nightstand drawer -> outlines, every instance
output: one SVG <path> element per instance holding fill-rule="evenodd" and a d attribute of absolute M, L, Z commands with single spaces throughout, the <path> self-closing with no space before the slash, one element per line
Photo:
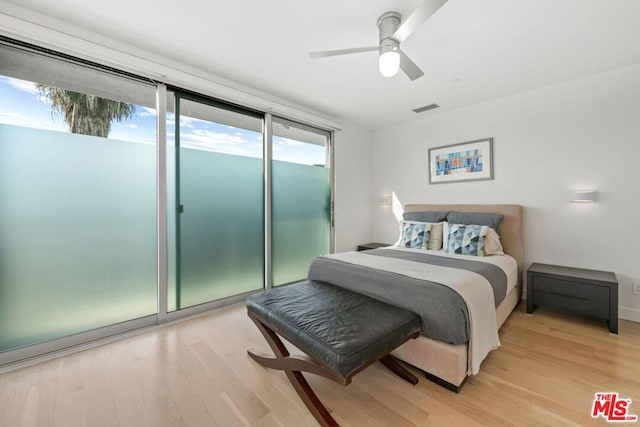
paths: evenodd
<path fill-rule="evenodd" d="M 546 277 L 537 276 L 533 279 L 534 292 L 544 292 L 567 297 L 571 297 L 584 300 L 597 301 L 608 301 L 609 297 L 609 288 L 596 285 L 591 285 L 579 282 L 575 282 L 568 280 L 555 279 Z"/>
<path fill-rule="evenodd" d="M 605 296 L 607 302 L 603 303 L 603 300 L 597 299 L 590 299 L 583 296 L 570 296 L 557 292 L 547 292 L 534 290 L 534 300 L 536 304 L 563 311 L 589 316 L 605 319 L 609 319 L 609 312 L 608 295 Z"/>

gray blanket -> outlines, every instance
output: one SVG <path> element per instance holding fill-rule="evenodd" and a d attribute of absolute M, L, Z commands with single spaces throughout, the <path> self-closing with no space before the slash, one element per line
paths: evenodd
<path fill-rule="evenodd" d="M 312 263 L 309 269 L 308 279 L 330 283 L 369 296 L 396 306 L 405 308 L 419 315 L 422 320 L 422 334 L 433 339 L 452 344 L 463 344 L 469 341 L 469 315 L 465 301 L 458 293 L 444 284 L 412 278 L 399 274 L 358 265 L 330 258 L 318 257 Z M 458 268 L 474 272 L 486 278 L 494 290 L 494 298 L 496 306 L 505 298 L 507 286 L 507 276 L 502 269 L 494 265 L 477 261 L 449 258 L 423 253 L 383 249 L 364 251 L 363 254 L 397 258 L 440 266 Z"/>

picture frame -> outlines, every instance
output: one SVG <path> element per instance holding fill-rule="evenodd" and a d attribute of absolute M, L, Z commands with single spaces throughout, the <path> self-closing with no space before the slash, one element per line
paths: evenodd
<path fill-rule="evenodd" d="M 481 139 L 432 148 L 428 149 L 429 173 L 429 184 L 436 184 L 466 181 L 493 180 L 493 138 Z"/>

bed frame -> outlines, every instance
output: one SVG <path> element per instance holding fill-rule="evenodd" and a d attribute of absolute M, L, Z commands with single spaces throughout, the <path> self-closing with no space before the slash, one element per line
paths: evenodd
<path fill-rule="evenodd" d="M 463 387 L 468 375 L 468 362 L 467 344 L 453 345 L 434 340 L 421 335 L 418 339 L 409 341 L 396 349 L 392 354 L 402 360 L 424 371 L 427 378 L 457 393 Z M 515 288 L 511 290 L 497 308 L 497 325 L 499 329 L 520 301 L 522 296 L 523 260 L 523 241 L 522 237 L 523 207 L 519 205 L 506 205 L 502 204 L 486 205 L 430 205 L 412 204 L 405 206 L 404 212 L 424 212 L 439 211 L 478 212 L 497 213 L 503 215 L 503 219 L 497 231 L 505 253 L 516 259 L 518 267 L 518 282 Z"/>

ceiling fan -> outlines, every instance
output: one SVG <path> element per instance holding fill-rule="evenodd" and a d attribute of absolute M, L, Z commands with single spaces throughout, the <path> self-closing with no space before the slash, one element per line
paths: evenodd
<path fill-rule="evenodd" d="M 424 75 L 423 71 L 400 49 L 400 44 L 418 29 L 420 25 L 436 12 L 448 0 L 424 0 L 418 8 L 403 22 L 399 13 L 393 11 L 382 14 L 378 19 L 377 24 L 379 31 L 379 46 L 373 46 L 326 51 L 312 52 L 308 55 L 312 58 L 318 58 L 374 51 L 379 51 L 379 72 L 386 77 L 393 77 L 400 68 L 413 81 Z"/>

